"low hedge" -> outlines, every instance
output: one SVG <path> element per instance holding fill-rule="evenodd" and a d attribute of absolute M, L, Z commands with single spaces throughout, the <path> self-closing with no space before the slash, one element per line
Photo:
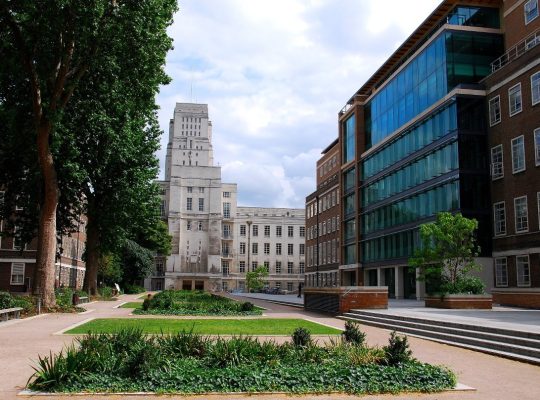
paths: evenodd
<path fill-rule="evenodd" d="M 145 336 L 140 330 L 126 329 L 115 334 L 95 335 L 89 334 L 61 353 L 40 358 L 35 373 L 29 381 L 29 388 L 33 390 L 56 392 L 148 392 L 194 394 L 214 392 L 253 392 L 321 393 L 334 392 L 357 394 L 440 391 L 454 387 L 456 383 L 456 376 L 446 368 L 422 363 L 411 358 L 391 365 L 387 357 L 389 345 L 383 349 L 352 345 L 344 342 L 333 342 L 323 347 L 311 343 L 302 347 L 289 343 L 262 342 L 248 337 L 235 337 L 229 340 L 221 338 L 213 339 L 188 332 L 171 335 Z"/>

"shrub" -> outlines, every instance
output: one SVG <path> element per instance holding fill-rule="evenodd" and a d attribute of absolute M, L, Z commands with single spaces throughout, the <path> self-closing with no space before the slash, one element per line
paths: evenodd
<path fill-rule="evenodd" d="M 300 327 L 295 329 L 292 335 L 292 340 L 295 346 L 298 347 L 305 347 L 311 344 L 312 343 L 311 338 L 311 336 L 310 331 L 302 327 Z"/>
<path fill-rule="evenodd" d="M 192 329 L 190 332 L 183 331 L 174 335 L 161 335 L 158 339 L 158 343 L 164 353 L 177 358 L 184 358 L 191 357 L 202 358 L 206 353 L 208 342 L 207 338 L 195 333 L 194 334 Z"/>
<path fill-rule="evenodd" d="M 65 288 L 59 288 L 55 290 L 57 306 L 61 308 L 71 308 L 73 305 L 73 293 L 74 293 L 72 289 L 68 287 L 63 287 Z"/>
<path fill-rule="evenodd" d="M 35 311 L 35 307 L 34 302 L 32 297 L 28 296 L 17 296 L 13 298 L 13 307 L 22 307 L 25 313 L 29 313 Z"/>
<path fill-rule="evenodd" d="M 142 305 L 142 309 L 145 311 L 148 311 L 150 307 L 150 300 L 149 298 L 145 298 Z"/>
<path fill-rule="evenodd" d="M 14 301 L 13 296 L 9 293 L 8 292 L 0 291 L 0 309 L 5 309 L 12 308 L 13 306 Z"/>
<path fill-rule="evenodd" d="M 127 294 L 137 294 L 146 292 L 146 289 L 143 287 L 138 285 L 134 285 L 126 284 L 124 288 L 124 293 Z"/>
<path fill-rule="evenodd" d="M 110 299 L 112 298 L 113 290 L 111 287 L 103 287 L 99 289 L 99 293 L 102 298 L 105 299 Z"/>
<path fill-rule="evenodd" d="M 240 306 L 240 311 L 245 312 L 252 311 L 256 308 L 255 307 L 252 302 L 242 302 Z"/>
<path fill-rule="evenodd" d="M 408 340 L 406 336 L 397 335 L 396 331 L 392 331 L 390 336 L 388 345 L 384 347 L 385 356 L 386 360 L 386 364 L 393 366 L 406 363 L 412 360 L 412 353 L 409 347 Z"/>
<path fill-rule="evenodd" d="M 349 364 L 356 366 L 366 365 L 373 364 L 382 364 L 386 361 L 385 354 L 385 350 L 378 348 L 372 348 L 356 346 L 351 346 L 346 354 L 347 359 Z"/>
<path fill-rule="evenodd" d="M 363 346 L 365 342 L 366 334 L 360 330 L 359 324 L 353 321 L 348 320 L 345 324 L 345 330 L 342 335 L 345 342 L 353 344 L 359 346 Z"/>

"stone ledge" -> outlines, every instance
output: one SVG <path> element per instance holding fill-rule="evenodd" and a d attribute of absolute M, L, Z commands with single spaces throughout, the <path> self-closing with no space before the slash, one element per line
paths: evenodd
<path fill-rule="evenodd" d="M 429 308 L 458 309 L 492 309 L 493 300 L 491 295 L 480 295 L 458 294 L 449 294 L 441 296 L 425 296 L 425 306 Z"/>

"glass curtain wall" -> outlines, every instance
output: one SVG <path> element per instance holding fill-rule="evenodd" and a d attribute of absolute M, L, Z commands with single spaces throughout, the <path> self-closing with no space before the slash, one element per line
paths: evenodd
<path fill-rule="evenodd" d="M 343 125 L 343 135 L 344 139 L 343 144 L 343 164 L 347 163 L 351 161 L 355 158 L 355 116 L 354 114 L 346 120 Z"/>

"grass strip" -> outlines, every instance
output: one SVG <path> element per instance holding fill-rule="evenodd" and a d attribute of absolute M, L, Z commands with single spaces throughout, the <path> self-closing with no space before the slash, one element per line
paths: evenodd
<path fill-rule="evenodd" d="M 125 328 L 137 328 L 148 334 L 175 333 L 185 330 L 204 335 L 291 335 L 296 328 L 302 327 L 309 330 L 313 335 L 340 335 L 341 330 L 301 319 L 226 319 L 155 319 L 137 318 L 135 319 L 96 319 L 67 331 L 66 334 L 85 334 L 89 332 L 98 333 L 113 333 Z"/>
<path fill-rule="evenodd" d="M 141 309 L 143 303 L 141 302 L 129 302 L 124 304 L 119 308 L 126 308 L 137 309 Z"/>

